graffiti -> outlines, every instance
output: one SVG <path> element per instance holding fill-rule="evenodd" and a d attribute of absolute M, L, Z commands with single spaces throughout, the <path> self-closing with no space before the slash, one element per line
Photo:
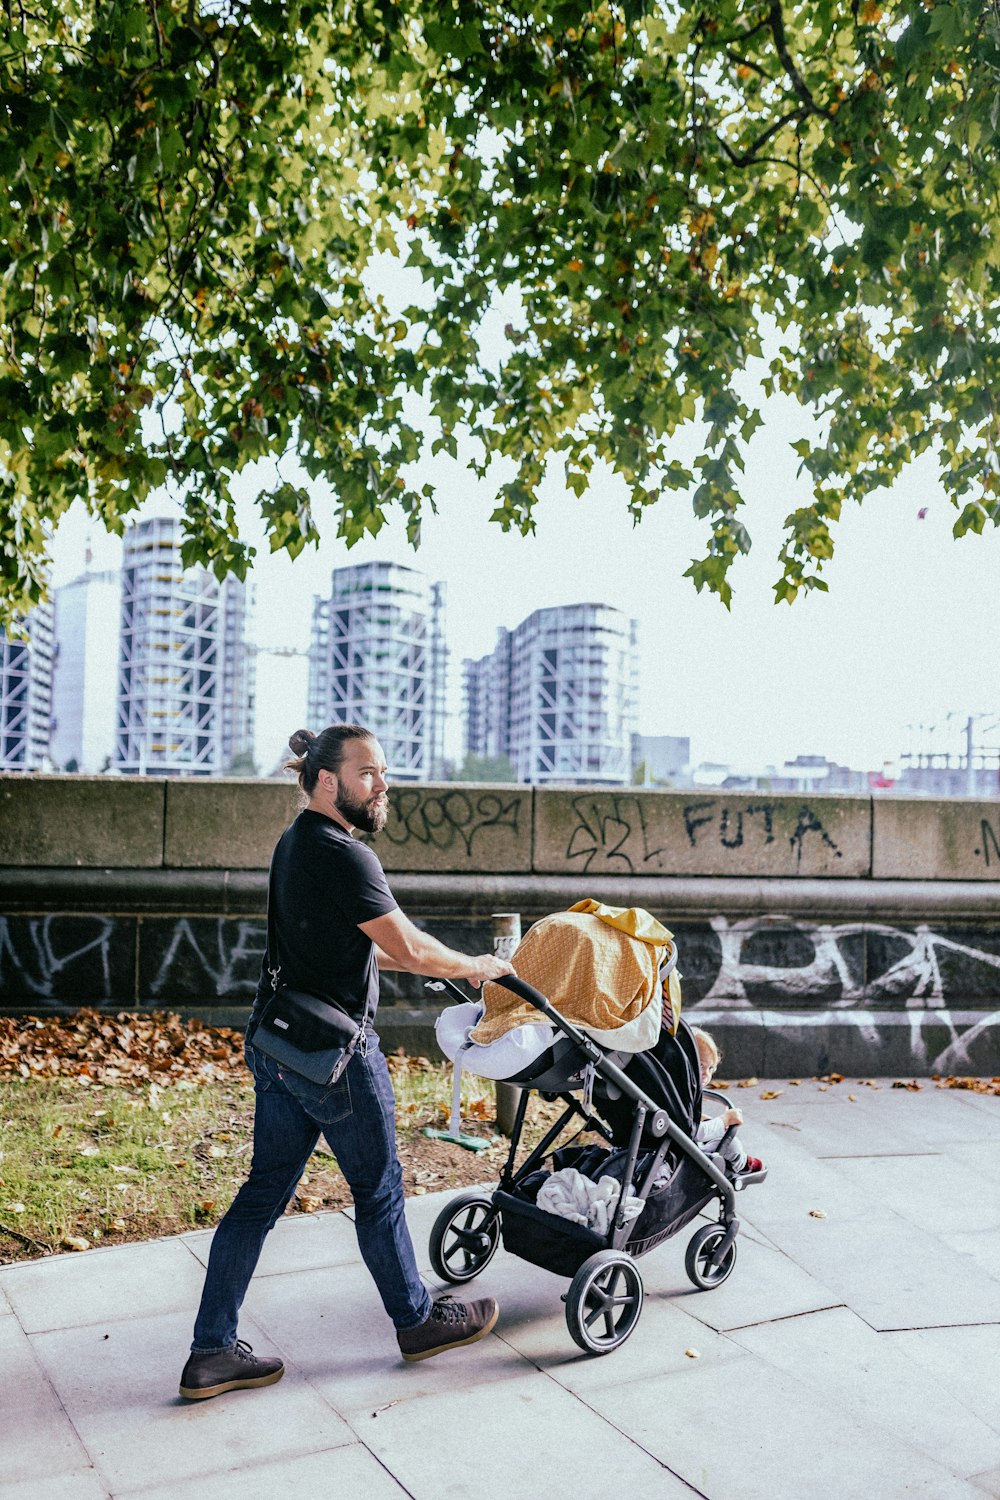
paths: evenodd
<path fill-rule="evenodd" d="M 991 846 L 993 863 L 1000 864 L 1000 839 L 989 821 L 985 818 L 980 821 L 980 846 L 974 849 L 974 854 L 978 857 L 982 857 L 988 869 L 991 865 Z"/>
<path fill-rule="evenodd" d="M 259 921 L 246 920 L 234 921 L 221 918 L 201 919 L 182 918 L 173 923 L 144 923 L 141 936 L 140 973 L 140 992 L 153 999 L 203 998 L 208 995 L 235 1000 L 251 1000 L 256 989 L 266 942 L 266 925 Z"/>
<path fill-rule="evenodd" d="M 127 974 L 133 963 L 134 943 L 120 947 L 113 942 L 116 918 L 100 915 L 67 916 L 52 914 L 27 917 L 0 917 L 0 998 L 54 1001 L 73 1000 L 82 992 L 94 1000 L 111 999 L 123 970 Z"/>
<path fill-rule="evenodd" d="M 732 1009 L 765 1006 L 799 1008 L 941 1010 L 959 1001 L 964 1006 L 995 1005 L 1000 991 L 1000 941 L 992 949 L 983 929 L 936 931 L 924 923 L 911 929 L 877 922 L 820 923 L 798 922 L 788 918 L 756 916 L 736 921 L 717 916 L 707 924 L 679 924 L 675 927 L 681 964 L 686 976 L 685 995 L 694 1004 Z"/>
<path fill-rule="evenodd" d="M 573 799 L 572 805 L 577 819 L 565 851 L 566 859 L 583 859 L 583 870 L 596 873 L 603 869 L 633 872 L 635 868 L 632 854 L 625 851 L 624 846 L 632 839 L 634 830 L 638 830 L 639 860 L 643 865 L 663 852 L 661 847 L 651 847 L 644 809 L 639 799 L 633 796 L 609 795 L 598 799 L 585 796 Z"/>
<path fill-rule="evenodd" d="M 770 803 L 751 804 L 735 813 L 733 838 L 728 837 L 730 826 L 730 807 L 724 804 L 721 815 L 719 830 L 720 843 L 727 848 L 738 848 L 744 845 L 744 817 L 761 816 L 765 844 L 773 843 L 776 839 L 773 831 L 774 805 Z M 686 805 L 683 810 L 684 823 L 689 845 L 696 848 L 698 828 L 714 822 L 717 799 L 709 798 Z"/>
<path fill-rule="evenodd" d="M 92 1004 L 127 1007 L 152 1001 L 166 1005 L 213 999 L 249 1002 L 256 988 L 266 939 L 266 924 L 261 920 L 220 918 L 142 918 L 104 915 L 0 917 L 0 1004 L 17 1005 Z"/>
<path fill-rule="evenodd" d="M 396 789 L 392 795 L 393 813 L 383 835 L 387 842 L 398 845 L 410 842 L 443 850 L 464 846 L 466 856 L 470 857 L 476 837 L 491 828 L 506 829 L 516 836 L 519 832 L 521 798 L 517 795 L 493 793 L 470 794 L 457 790 L 434 794 L 415 789 Z"/>
<path fill-rule="evenodd" d="M 681 830 L 672 831 L 661 804 L 655 805 L 634 795 L 606 794 L 575 797 L 571 803 L 575 818 L 565 850 L 565 859 L 581 861 L 581 869 L 590 873 L 642 873 L 644 868 L 662 869 L 669 858 L 671 841 L 688 850 L 709 848 L 716 844 L 725 851 L 754 850 L 779 844 L 781 806 L 775 802 L 755 800 L 739 806 L 715 797 L 699 798 L 680 807 Z M 797 869 L 818 842 L 838 860 L 843 854 L 812 806 L 802 803 L 788 838 L 788 846 Z M 790 811 L 786 829 L 792 824 Z"/>
<path fill-rule="evenodd" d="M 776 839 L 774 831 L 775 803 L 750 803 L 744 808 L 733 810 L 724 803 L 718 816 L 718 835 L 720 844 L 727 849 L 742 848 L 745 842 L 744 819 L 747 825 L 747 837 L 750 833 L 750 820 L 756 818 L 760 820 L 754 827 L 763 837 L 762 842 L 766 845 L 774 843 Z M 807 834 L 817 834 L 822 843 L 832 851 L 837 859 L 843 856 L 813 809 L 806 804 L 802 804 L 799 811 L 796 826 L 789 839 L 797 865 L 801 865 Z M 698 847 L 699 829 L 715 825 L 719 799 L 707 798 L 685 805 L 683 809 L 684 826 L 690 848 Z"/>

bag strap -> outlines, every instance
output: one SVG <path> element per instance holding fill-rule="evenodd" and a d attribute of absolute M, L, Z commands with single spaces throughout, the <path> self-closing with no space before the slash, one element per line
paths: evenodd
<path fill-rule="evenodd" d="M 272 994 L 277 991 L 279 974 L 281 965 L 277 949 L 277 929 L 273 897 L 273 857 L 268 876 L 267 912 L 266 965 L 271 978 L 271 984 Z"/>

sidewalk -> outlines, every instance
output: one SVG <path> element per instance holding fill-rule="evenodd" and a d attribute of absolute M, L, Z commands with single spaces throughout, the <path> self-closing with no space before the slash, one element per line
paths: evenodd
<path fill-rule="evenodd" d="M 695 1292 L 682 1270 L 687 1230 L 640 1261 L 647 1298 L 638 1326 L 625 1346 L 605 1358 L 584 1357 L 569 1338 L 560 1297 L 568 1283 L 500 1251 L 473 1287 L 498 1296 L 502 1310 L 495 1334 L 471 1348 L 413 1365 L 404 1364 L 363 1265 L 348 1214 L 285 1217 L 270 1237 L 239 1331 L 259 1353 L 282 1355 L 288 1370 L 278 1385 L 189 1405 L 176 1396 L 211 1232 L 0 1268 L 0 1498 L 7 1500 L 266 1500 L 285 1489 L 303 1500 L 355 1495 L 367 1500 L 534 1500 L 600 1500 L 637 1493 L 647 1500 L 806 1500 L 823 1493 L 844 1500 L 981 1500 L 1000 1491 L 1000 1098 L 938 1089 L 928 1080 L 918 1093 L 844 1083 L 830 1089 L 779 1082 L 736 1092 L 748 1120 L 743 1138 L 771 1169 L 768 1182 L 743 1194 L 739 1261 L 729 1281 L 713 1292 Z M 408 1210 L 419 1260 L 426 1269 L 428 1232 L 447 1194 L 411 1199 Z M 759 1099 L 767 1086 L 784 1091 L 773 1101 Z"/>

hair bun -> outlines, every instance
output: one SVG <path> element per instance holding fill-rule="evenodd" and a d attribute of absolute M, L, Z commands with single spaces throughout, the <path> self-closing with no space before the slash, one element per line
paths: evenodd
<path fill-rule="evenodd" d="M 306 754 L 316 737 L 314 733 L 307 729 L 301 729 L 294 732 L 288 740 L 289 747 L 297 756 Z"/>

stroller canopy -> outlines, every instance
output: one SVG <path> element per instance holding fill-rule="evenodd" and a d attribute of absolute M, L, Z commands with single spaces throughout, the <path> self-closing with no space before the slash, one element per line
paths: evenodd
<path fill-rule="evenodd" d="M 673 970 L 673 936 L 646 912 L 603 907 L 586 900 L 568 911 L 544 917 L 530 928 L 512 958 L 516 974 L 547 997 L 565 1018 L 587 1030 L 602 1046 L 635 1053 L 654 1045 L 660 1032 L 663 1007 L 661 968 Z M 530 1004 L 498 984 L 483 986 L 484 1016 L 469 1034 L 471 1042 L 487 1046 L 519 1026 L 537 1024 L 542 1018 Z M 672 973 L 666 981 L 670 1003 L 670 1025 L 674 1019 Z"/>

